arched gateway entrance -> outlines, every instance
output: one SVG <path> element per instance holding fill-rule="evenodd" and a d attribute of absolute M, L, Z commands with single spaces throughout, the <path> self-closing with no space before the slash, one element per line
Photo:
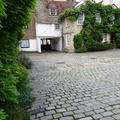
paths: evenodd
<path fill-rule="evenodd" d="M 39 38 L 41 37 L 37 38 L 37 40 L 38 52 L 52 51 L 62 51 L 62 38 L 56 37 L 52 38 L 48 37 L 50 38 Z"/>

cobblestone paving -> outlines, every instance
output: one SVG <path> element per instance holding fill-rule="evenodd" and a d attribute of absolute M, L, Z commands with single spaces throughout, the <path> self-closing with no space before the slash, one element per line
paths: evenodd
<path fill-rule="evenodd" d="M 29 54 L 30 58 L 33 60 L 34 66 L 31 71 L 30 78 L 31 84 L 34 89 L 34 93 L 36 96 L 36 100 L 33 104 L 31 110 L 31 116 L 30 120 L 120 120 L 120 50 L 116 49 L 114 50 L 106 51 L 102 52 L 84 53 L 80 54 L 72 53 L 59 53 L 55 52 L 51 53 L 35 54 Z"/>

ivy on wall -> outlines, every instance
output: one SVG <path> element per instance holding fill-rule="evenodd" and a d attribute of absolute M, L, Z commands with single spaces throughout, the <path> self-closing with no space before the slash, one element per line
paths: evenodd
<path fill-rule="evenodd" d="M 63 22 L 65 19 L 65 18 L 70 20 L 71 21 L 76 21 L 81 13 L 85 15 L 84 25 L 83 23 L 83 28 L 80 32 L 80 33 L 74 36 L 74 47 L 76 52 L 93 51 L 100 50 L 104 50 L 109 49 L 113 47 L 113 45 L 116 45 L 116 47 L 120 48 L 120 8 L 113 8 L 113 6 L 109 5 L 103 5 L 100 3 L 91 2 L 90 0 L 87 0 L 85 3 L 78 8 L 70 8 L 65 11 L 65 12 L 60 14 L 59 17 L 59 21 Z M 112 43 L 106 43 L 108 42 L 102 43 L 104 33 L 110 33 L 113 39 Z M 96 15 L 99 14 L 100 14 L 101 20 L 101 22 L 97 22 L 96 19 Z"/>

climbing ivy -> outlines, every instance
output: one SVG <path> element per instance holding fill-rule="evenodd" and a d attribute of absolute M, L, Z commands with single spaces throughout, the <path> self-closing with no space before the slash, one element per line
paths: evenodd
<path fill-rule="evenodd" d="M 120 8 L 114 8 L 113 6 L 109 5 L 104 5 L 100 3 L 96 3 L 89 0 L 87 0 L 85 3 L 78 8 L 72 8 L 68 9 L 63 13 L 59 15 L 59 21 L 63 22 L 65 19 L 69 19 L 71 21 L 76 21 L 81 13 L 85 15 L 84 25 L 83 23 L 83 28 L 80 32 L 80 33 L 74 36 L 74 47 L 76 52 L 87 51 L 89 51 L 104 50 L 109 49 L 113 47 L 113 45 L 117 44 L 115 45 L 120 48 Z M 110 41 L 113 43 L 102 43 L 104 33 L 109 33 L 111 34 L 114 41 Z M 101 20 L 101 22 L 97 22 L 96 19 L 96 15 L 99 14 L 100 14 Z"/>

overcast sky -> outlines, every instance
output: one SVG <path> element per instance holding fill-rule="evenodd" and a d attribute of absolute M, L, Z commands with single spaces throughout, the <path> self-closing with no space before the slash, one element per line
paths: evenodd
<path fill-rule="evenodd" d="M 116 6 L 120 7 L 120 0 L 113 0 L 113 2 Z M 110 0 L 104 0 L 103 4 L 104 3 L 105 4 L 109 4 L 110 2 Z M 103 1 L 101 0 L 94 0 L 97 2 Z M 54 0 L 57 1 L 67 1 L 65 0 Z M 81 0 L 75 0 L 78 2 L 83 1 Z M 84 1 L 86 0 L 82 0 Z"/>

